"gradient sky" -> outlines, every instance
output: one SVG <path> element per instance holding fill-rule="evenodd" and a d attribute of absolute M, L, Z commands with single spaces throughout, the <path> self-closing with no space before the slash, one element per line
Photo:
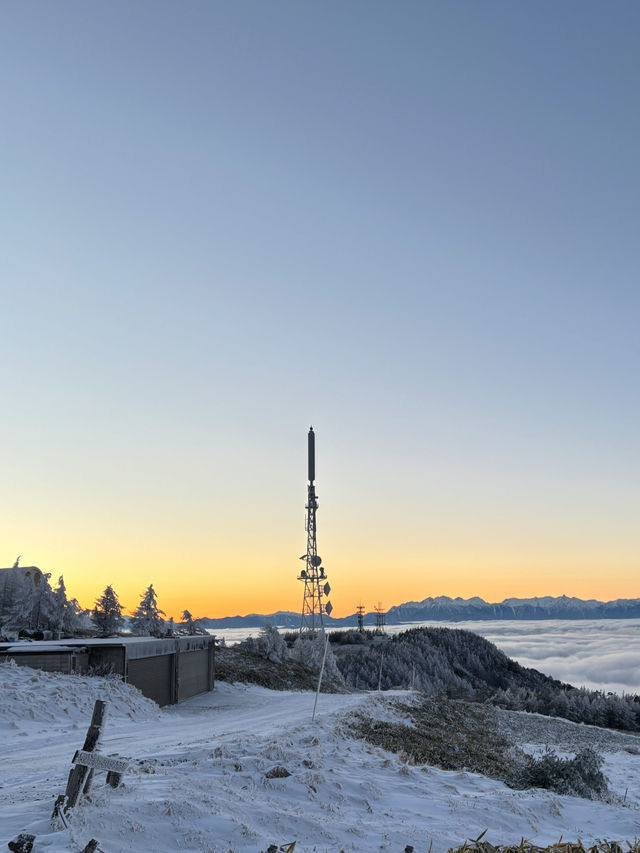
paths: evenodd
<path fill-rule="evenodd" d="M 379 2 L 375 0 L 216 1 L 3 2 L 0 23 L 0 376 L 2 380 L 0 566 L 22 561 L 65 576 L 68 589 L 88 607 L 109 582 L 129 608 L 151 581 L 167 614 L 221 615 L 300 608 L 303 586 L 295 580 L 305 546 L 306 434 L 311 423 L 317 432 L 318 538 L 331 585 L 334 616 L 439 594 L 501 598 L 551 593 L 603 598 L 640 597 L 640 227 L 640 5 L 632 2 Z"/>

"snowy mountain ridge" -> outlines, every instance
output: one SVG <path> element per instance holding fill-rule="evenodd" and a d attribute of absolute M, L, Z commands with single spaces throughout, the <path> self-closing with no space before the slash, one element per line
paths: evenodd
<path fill-rule="evenodd" d="M 548 596 L 525 598 L 508 598 L 498 603 L 490 603 L 477 596 L 466 599 L 459 597 L 453 598 L 446 596 L 429 597 L 419 601 L 410 601 L 390 608 L 386 615 L 386 623 L 392 625 L 423 621 L 461 621 L 513 619 L 609 619 L 640 618 L 640 598 L 615 600 L 604 602 L 593 599 L 586 600 L 564 595 L 558 597 Z M 201 619 L 201 623 L 208 628 L 260 627 L 268 622 L 286 628 L 298 628 L 301 615 L 291 611 L 278 611 L 270 614 L 253 614 Z M 328 627 L 357 626 L 357 617 L 355 613 L 343 618 L 324 617 Z M 375 611 L 364 616 L 365 625 L 375 625 Z"/>

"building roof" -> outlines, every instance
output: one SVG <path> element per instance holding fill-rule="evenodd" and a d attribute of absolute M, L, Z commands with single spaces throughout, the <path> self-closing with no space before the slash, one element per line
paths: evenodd
<path fill-rule="evenodd" d="M 85 649 L 95 647 L 124 648 L 127 659 L 143 658 L 207 648 L 215 638 L 211 635 L 195 635 L 172 638 L 135 637 L 89 638 L 75 638 L 56 641 L 30 641 L 7 643 L 0 643 L 0 654 L 24 654 L 76 652 L 81 648 Z"/>

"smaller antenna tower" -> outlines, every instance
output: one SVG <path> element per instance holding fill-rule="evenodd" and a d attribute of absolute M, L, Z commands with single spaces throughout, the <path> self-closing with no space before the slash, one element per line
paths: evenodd
<path fill-rule="evenodd" d="M 358 631 L 362 633 L 364 630 L 364 613 L 365 609 L 363 604 L 359 604 L 356 611 L 357 615 L 357 619 Z"/>
<path fill-rule="evenodd" d="M 380 634 L 384 633 L 386 613 L 382 607 L 381 603 L 378 601 L 378 605 L 374 608 L 376 616 L 375 631 Z"/>

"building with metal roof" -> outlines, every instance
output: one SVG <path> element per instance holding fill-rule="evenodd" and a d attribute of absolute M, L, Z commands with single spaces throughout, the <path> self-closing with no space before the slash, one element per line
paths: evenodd
<path fill-rule="evenodd" d="M 214 651 L 215 639 L 211 634 L 170 638 L 136 637 L 122 637 L 0 643 L 0 661 L 13 660 L 19 665 L 24 665 L 48 671 L 101 675 L 116 674 L 137 688 L 146 696 L 162 706 L 176 703 L 213 689 L 215 658 Z"/>

